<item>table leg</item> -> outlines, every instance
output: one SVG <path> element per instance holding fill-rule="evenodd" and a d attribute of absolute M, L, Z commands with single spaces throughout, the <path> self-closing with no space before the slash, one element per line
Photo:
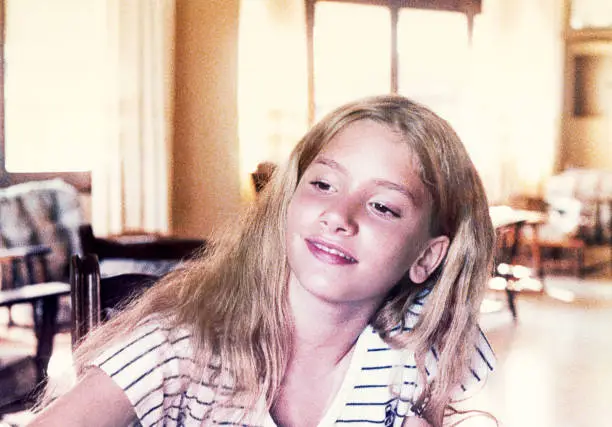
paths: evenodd
<path fill-rule="evenodd" d="M 37 340 L 37 346 L 36 357 L 39 367 L 39 372 L 40 380 L 46 380 L 47 374 L 47 369 L 53 348 L 53 342 L 55 334 L 57 330 L 58 296 L 52 296 L 43 298 L 34 304 L 34 311 L 41 314 L 33 316 L 38 319 L 35 323 L 35 332 Z"/>

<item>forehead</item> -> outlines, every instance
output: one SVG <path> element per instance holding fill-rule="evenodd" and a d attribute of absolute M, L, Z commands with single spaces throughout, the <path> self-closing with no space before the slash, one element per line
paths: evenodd
<path fill-rule="evenodd" d="M 353 155 L 358 156 L 368 164 L 374 164 L 378 161 L 383 160 L 390 166 L 395 165 L 413 170 L 420 169 L 420 163 L 416 155 L 400 132 L 392 129 L 389 125 L 368 119 L 363 119 L 348 124 L 338 131 L 321 149 L 317 157 L 335 155 L 349 158 Z M 364 159 L 362 154 L 366 152 L 373 157 Z"/>
<path fill-rule="evenodd" d="M 324 164 L 337 163 L 353 178 L 361 180 L 388 181 L 409 187 L 410 191 L 420 198 L 425 197 L 427 192 L 420 175 L 421 166 L 418 158 L 403 136 L 388 125 L 371 120 L 358 120 L 347 125 L 332 137 L 315 158 L 314 164 Z"/>

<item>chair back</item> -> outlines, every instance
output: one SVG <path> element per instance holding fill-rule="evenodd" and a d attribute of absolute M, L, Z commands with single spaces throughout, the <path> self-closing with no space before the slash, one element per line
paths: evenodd
<path fill-rule="evenodd" d="M 126 301 L 136 297 L 154 284 L 158 277 L 153 275 L 143 274 L 124 274 L 101 278 L 98 257 L 94 253 L 82 256 L 72 255 L 70 273 L 72 312 L 72 345 L 75 346 L 96 326 L 112 317 Z"/>
<path fill-rule="evenodd" d="M 506 225 L 500 226 L 496 228 L 496 243 L 494 267 L 496 268 L 495 274 L 505 274 L 505 273 L 498 271 L 501 265 L 510 266 L 514 264 L 518 254 L 520 239 L 520 235 L 521 229 L 525 221 L 517 221 Z"/>

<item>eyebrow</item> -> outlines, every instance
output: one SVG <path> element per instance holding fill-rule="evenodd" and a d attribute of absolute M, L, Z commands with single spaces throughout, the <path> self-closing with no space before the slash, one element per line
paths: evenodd
<path fill-rule="evenodd" d="M 420 205 L 421 200 L 422 198 L 412 192 L 406 187 L 397 183 L 390 181 L 382 179 L 375 179 L 373 183 L 377 186 L 386 188 L 400 193 L 407 197 L 416 205 Z M 346 175 L 349 174 L 347 169 L 342 165 L 334 160 L 324 157 L 318 157 L 313 163 L 324 165 L 336 170 Z"/>

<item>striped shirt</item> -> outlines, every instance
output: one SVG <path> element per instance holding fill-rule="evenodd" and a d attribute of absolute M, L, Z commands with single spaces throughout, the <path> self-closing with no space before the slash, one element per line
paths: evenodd
<path fill-rule="evenodd" d="M 106 350 L 93 363 L 105 372 L 123 389 L 133 406 L 142 426 L 186 427 L 216 425 L 233 425 L 267 427 L 277 427 L 265 407 L 263 399 L 245 415 L 240 403 L 224 404 L 223 389 L 216 393 L 207 378 L 195 378 L 196 371 L 191 346 L 191 334 L 186 330 L 165 328 L 162 322 L 151 318 L 141 324 L 132 334 Z M 338 392 L 318 427 L 335 426 L 367 426 L 378 425 L 399 427 L 406 416 L 413 415 L 410 408 L 420 392 L 413 351 L 392 349 L 369 325 L 358 338 L 347 372 Z M 467 397 L 494 367 L 495 359 L 491 348 L 481 331 L 471 358 L 470 371 L 454 395 L 456 399 Z M 415 324 L 422 307 L 422 300 L 417 300 L 408 313 L 404 329 L 409 331 Z M 435 376 L 437 353 L 433 348 L 426 357 L 426 369 L 429 380 Z"/>

